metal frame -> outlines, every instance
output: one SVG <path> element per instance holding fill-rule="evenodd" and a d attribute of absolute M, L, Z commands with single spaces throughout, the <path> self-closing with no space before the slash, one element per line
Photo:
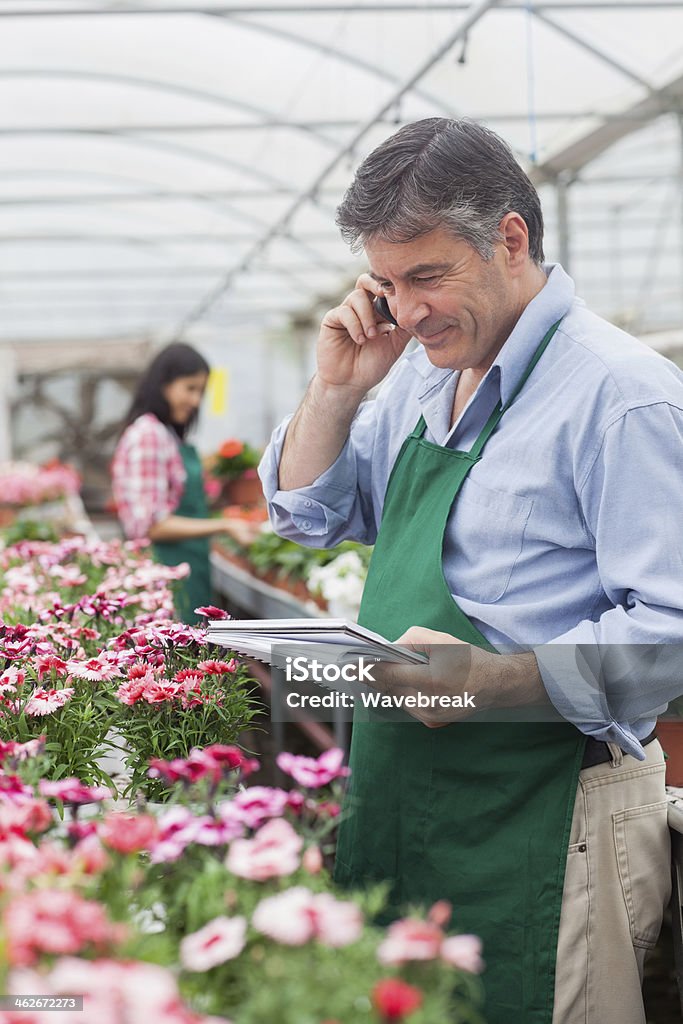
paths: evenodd
<path fill-rule="evenodd" d="M 569 261 L 571 245 L 568 207 L 574 185 L 598 186 L 660 180 L 658 173 L 582 176 L 584 167 L 620 139 L 667 113 L 683 111 L 683 74 L 660 89 L 600 46 L 552 19 L 556 13 L 576 11 L 682 11 L 683 0 L 623 0 L 619 3 L 589 2 L 542 3 L 483 0 L 473 3 L 332 3 L 328 5 L 236 3 L 162 3 L 153 8 L 138 2 L 82 9 L 58 0 L 50 8 L 20 9 L 14 0 L 0 0 L 0 18 L 199 15 L 285 40 L 346 63 L 394 86 L 389 97 L 363 124 L 335 118 L 285 119 L 264 107 L 201 88 L 139 75 L 63 68 L 0 68 L 0 78 L 35 78 L 98 81 L 166 92 L 242 112 L 250 120 L 185 124 L 5 127 L 0 132 L 4 137 L 51 136 L 80 136 L 106 138 L 228 168 L 257 185 L 220 189 L 178 189 L 139 182 L 146 191 L 131 193 L 104 191 L 98 194 L 17 196 L 0 199 L 0 208 L 36 206 L 86 206 L 149 202 L 201 202 L 250 226 L 244 232 L 155 234 L 87 232 L 51 232 L 3 236 L 2 241 L 11 244 L 49 241 L 146 248 L 163 251 L 171 246 L 247 244 L 247 252 L 228 267 L 200 270 L 208 277 L 222 275 L 181 318 L 172 336 L 179 336 L 198 321 L 206 318 L 239 276 L 255 267 L 272 242 L 281 240 L 295 247 L 308 262 L 295 270 L 280 263 L 276 272 L 293 283 L 314 303 L 319 282 L 296 280 L 296 275 L 315 267 L 331 274 L 349 275 L 349 266 L 325 256 L 322 247 L 328 237 L 332 242 L 332 206 L 324 203 L 324 194 L 337 195 L 337 189 L 328 189 L 326 181 L 343 160 L 353 157 L 357 144 L 379 123 L 400 123 L 399 104 L 406 93 L 428 101 L 434 109 L 454 114 L 450 104 L 420 87 L 423 77 L 459 43 L 464 43 L 473 27 L 490 12 L 524 12 L 582 49 L 647 94 L 624 111 L 600 115 L 600 126 L 532 168 L 531 175 L 536 184 L 553 183 L 557 199 L 556 227 L 563 261 Z M 428 11 L 465 16 L 408 80 L 378 67 L 332 43 L 321 42 L 263 19 L 266 15 L 420 14 Z M 308 186 L 294 189 L 287 178 L 174 139 L 152 137 L 162 135 L 285 129 L 302 134 L 333 152 Z M 295 235 L 290 229 L 295 216 L 309 203 L 318 206 L 330 219 L 330 234 Z M 281 195 L 292 198 L 283 214 L 272 222 L 230 202 Z M 544 112 L 534 116 L 534 120 L 567 121 L 593 116 L 594 112 Z M 487 113 L 485 121 L 518 121 L 527 115 L 513 112 Z M 166 267 L 144 269 L 161 277 L 182 272 L 177 262 Z M 55 274 L 54 280 L 77 280 L 80 272 L 76 269 Z M 344 142 L 329 133 L 355 128 Z M 82 279 L 95 279 L 92 267 Z M 119 271 L 100 269 L 102 277 Z M 680 228 L 683 247 L 683 211 Z"/>
<path fill-rule="evenodd" d="M 366 122 L 362 124 L 349 142 L 345 143 L 319 173 L 309 187 L 301 192 L 283 216 L 258 240 L 245 258 L 229 269 L 221 283 L 215 288 L 193 309 L 184 318 L 173 333 L 173 337 L 180 337 L 193 323 L 202 318 L 230 286 L 235 278 L 249 268 L 253 262 L 275 238 L 283 234 L 302 205 L 312 197 L 330 174 L 347 155 L 351 154 L 369 130 L 413 88 L 435 64 L 439 62 L 457 43 L 466 37 L 468 33 L 488 11 L 498 6 L 501 0 L 478 0 L 468 9 L 468 13 L 456 29 L 389 98 Z"/>
<path fill-rule="evenodd" d="M 333 3 L 316 6 L 304 4 L 290 4 L 279 6 L 264 4 L 245 5 L 219 2 L 215 4 L 187 3 L 151 7 L 139 5 L 84 8 L 63 6 L 53 8 L 31 9 L 14 8 L 7 10 L 0 9 L 0 17 L 16 18 L 92 16 L 128 16 L 132 15 L 159 16 L 195 14 L 206 14 L 226 16 L 239 15 L 308 15 L 392 13 L 420 14 L 430 12 L 449 14 L 467 12 L 472 6 L 466 3 L 449 3 L 445 0 L 428 0 L 424 3 Z M 554 3 L 533 3 L 535 11 L 614 10 L 616 5 L 596 0 L 576 0 L 576 2 Z M 621 0 L 617 9 L 631 10 L 654 9 L 666 10 L 677 9 L 680 5 L 677 0 Z M 529 11 L 529 3 L 507 3 L 500 11 Z"/>

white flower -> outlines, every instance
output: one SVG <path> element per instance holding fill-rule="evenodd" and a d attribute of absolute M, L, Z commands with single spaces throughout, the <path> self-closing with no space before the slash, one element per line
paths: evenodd
<path fill-rule="evenodd" d="M 325 566 L 314 567 L 309 573 L 307 582 L 310 589 L 314 592 L 318 591 L 326 601 L 332 614 L 340 617 L 356 619 L 359 610 L 367 571 L 357 552 L 350 551 L 340 555 Z"/>

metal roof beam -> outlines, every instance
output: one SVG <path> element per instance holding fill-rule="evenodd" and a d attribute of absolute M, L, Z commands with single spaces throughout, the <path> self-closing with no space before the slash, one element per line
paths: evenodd
<path fill-rule="evenodd" d="M 148 134 L 194 134 L 207 132 L 224 133 L 247 131 L 275 130 L 344 129 L 355 129 L 358 124 L 358 119 L 319 120 L 294 122 L 285 120 L 266 119 L 261 121 L 243 122 L 210 122 L 127 125 L 76 125 L 0 126 L 0 137 L 45 136 L 55 136 L 68 134 L 102 136 L 134 136 Z M 570 121 L 593 119 L 597 116 L 595 108 L 584 110 L 538 111 L 534 113 L 534 120 L 539 122 Z M 529 115 L 528 111 L 487 112 L 467 114 L 470 119 L 482 122 L 528 122 Z M 602 121 L 630 119 L 636 121 L 645 121 L 644 115 L 610 114 L 600 116 Z M 376 122 L 398 127 L 403 121 L 397 122 L 395 117 L 387 117 Z"/>
<path fill-rule="evenodd" d="M 294 3 L 277 6 L 271 4 L 185 3 L 175 6 L 171 5 L 151 7 L 133 4 L 123 7 L 103 7 L 81 8 L 77 7 L 0 9 L 0 17 L 31 18 L 42 17 L 162 15 L 204 14 L 229 16 L 234 15 L 305 15 L 386 13 L 395 14 L 420 14 L 431 12 L 449 14 L 469 11 L 471 5 L 464 3 L 450 3 L 443 1 L 428 0 L 424 3 L 364 3 L 350 2 L 316 6 L 309 4 Z M 678 0 L 622 0 L 618 5 L 598 0 L 577 0 L 577 2 L 539 3 L 534 5 L 535 10 L 567 11 L 578 10 L 670 10 L 680 8 L 681 4 Z M 500 11 L 519 11 L 528 12 L 530 4 L 517 2 L 501 7 Z"/>
<path fill-rule="evenodd" d="M 633 133 L 643 124 L 634 122 L 633 115 L 637 116 L 642 122 L 650 122 L 664 115 L 678 110 L 683 104 L 683 74 L 624 111 L 627 117 L 622 118 L 617 115 L 609 122 L 603 122 L 595 129 L 551 156 L 530 171 L 530 178 L 537 184 L 555 179 L 557 175 L 565 171 L 576 174 L 592 161 L 622 139 Z"/>
<path fill-rule="evenodd" d="M 636 84 L 641 85 L 651 96 L 655 91 L 654 86 L 647 80 L 625 65 L 611 56 L 595 45 L 574 32 L 557 23 L 543 12 L 537 10 L 534 6 L 530 6 L 529 10 L 537 19 L 573 43 Z"/>
<path fill-rule="evenodd" d="M 248 18 L 222 15 L 218 14 L 220 19 L 263 34 L 267 34 L 314 50 L 323 55 L 332 57 L 395 85 L 400 85 L 401 81 L 399 76 L 359 57 L 342 50 L 328 42 L 323 43 L 265 22 L 253 21 Z M 430 104 L 435 110 L 453 117 L 453 108 L 440 98 L 425 90 L 416 88 L 414 95 Z M 357 126 L 357 120 L 353 126 Z"/>
<path fill-rule="evenodd" d="M 0 78 L 54 78 L 99 81 L 165 92 L 218 105 L 224 108 L 239 110 L 256 117 L 268 117 L 277 116 L 277 112 L 271 111 L 266 108 L 207 90 L 152 78 L 121 73 L 95 71 L 67 68 L 0 68 Z M 338 141 L 326 137 L 319 131 L 307 128 L 302 130 L 309 137 L 313 137 L 325 145 L 335 147 Z M 299 130 L 295 124 L 295 130 Z"/>
<path fill-rule="evenodd" d="M 127 192 L 114 192 L 50 195 L 0 197 L 0 207 L 30 206 L 37 205 L 85 205 L 133 202 L 180 201 L 186 200 L 197 201 L 217 199 L 262 199 L 274 196 L 287 196 L 298 194 L 295 188 L 280 185 L 269 188 L 184 190 L 149 189 L 149 191 Z"/>
<path fill-rule="evenodd" d="M 209 292 L 204 298 L 180 323 L 175 333 L 180 335 L 191 325 L 202 318 L 215 304 L 229 288 L 236 277 L 250 267 L 254 260 L 261 255 L 271 242 L 288 231 L 292 220 L 301 207 L 314 196 L 330 174 L 344 158 L 353 153 L 355 148 L 377 121 L 391 111 L 405 94 L 411 91 L 430 69 L 443 58 L 461 39 L 465 38 L 481 18 L 498 4 L 501 0 L 479 0 L 468 7 L 468 12 L 457 27 L 398 89 L 387 99 L 373 115 L 362 124 L 350 140 L 344 144 L 316 176 L 310 186 L 301 192 L 281 218 L 257 240 L 245 258 L 228 270 L 220 284 Z"/>
<path fill-rule="evenodd" d="M 82 282 L 92 280 L 95 287 L 105 284 L 111 285 L 118 280 L 124 281 L 130 279 L 137 281 L 147 278 L 155 282 L 156 286 L 163 283 L 163 279 L 179 275 L 184 278 L 218 276 L 224 271 L 224 264 L 213 266 L 174 266 L 155 268 L 151 267 L 99 268 L 36 270 L 31 267 L 23 271 L 0 271 L 0 281 L 3 287 L 8 281 L 15 284 L 39 282 L 41 287 L 47 282 Z M 310 273 L 310 265 L 264 268 L 258 272 L 264 274 L 269 268 L 278 273 L 290 270 Z"/>

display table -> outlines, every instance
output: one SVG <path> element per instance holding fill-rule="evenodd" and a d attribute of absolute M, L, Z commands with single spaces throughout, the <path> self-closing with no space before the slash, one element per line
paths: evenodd
<path fill-rule="evenodd" d="M 245 613 L 254 618 L 299 618 L 320 616 L 324 614 L 313 601 L 303 601 L 281 589 L 255 577 L 246 570 L 235 564 L 215 547 L 211 553 L 212 586 L 226 601 L 228 605 L 241 613 Z"/>
<path fill-rule="evenodd" d="M 324 612 L 312 601 L 303 601 L 281 589 L 253 576 L 245 569 L 235 564 L 220 551 L 214 548 L 211 553 L 212 587 L 224 600 L 230 612 L 236 617 L 265 618 L 298 618 L 324 616 Z M 297 725 L 318 748 L 325 749 L 333 745 L 347 749 L 349 741 L 349 725 L 345 719 L 343 709 L 333 709 L 331 713 L 332 732 L 319 723 L 302 719 Z M 269 699 L 271 694 L 270 671 L 254 661 L 254 675 L 260 682 Z M 284 750 L 284 722 L 274 721 L 271 726 L 276 749 Z"/>

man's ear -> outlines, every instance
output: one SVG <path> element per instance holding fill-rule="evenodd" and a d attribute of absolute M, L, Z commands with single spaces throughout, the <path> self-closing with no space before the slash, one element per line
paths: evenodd
<path fill-rule="evenodd" d="M 506 260 L 510 271 L 516 273 L 525 268 L 529 259 L 529 242 L 527 225 L 521 215 L 514 211 L 510 211 L 501 220 L 499 225 L 500 237 L 506 252 Z"/>

